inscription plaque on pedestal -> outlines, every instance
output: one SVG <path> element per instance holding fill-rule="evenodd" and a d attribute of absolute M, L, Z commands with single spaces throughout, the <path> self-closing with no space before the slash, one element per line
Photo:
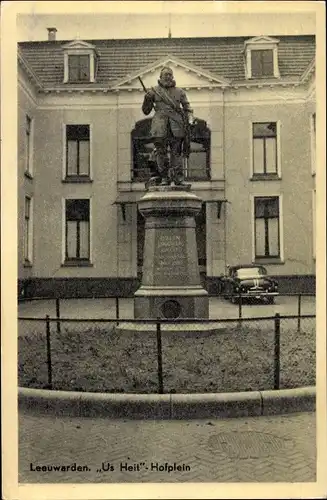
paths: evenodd
<path fill-rule="evenodd" d="M 163 230 L 158 229 L 155 240 L 154 271 L 154 281 L 159 284 L 174 285 L 178 286 L 186 283 L 188 274 L 187 263 L 187 257 L 185 251 L 185 231 L 178 229 Z M 161 231 L 165 231 L 165 233 L 159 232 Z"/>

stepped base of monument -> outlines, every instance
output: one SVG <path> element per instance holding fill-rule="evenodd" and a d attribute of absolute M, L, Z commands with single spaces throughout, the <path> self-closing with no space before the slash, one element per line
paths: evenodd
<path fill-rule="evenodd" d="M 151 287 L 141 286 L 134 296 L 134 315 L 135 319 L 159 318 L 163 319 L 192 318 L 208 319 L 209 315 L 209 300 L 207 291 L 200 286 L 168 287 Z"/>
<path fill-rule="evenodd" d="M 212 323 L 193 323 L 191 321 L 186 323 L 161 323 L 160 328 L 162 334 L 167 335 L 177 335 L 180 337 L 204 337 L 214 335 L 226 329 L 223 324 L 218 325 L 218 322 Z M 132 334 L 139 333 L 152 335 L 152 336 L 156 334 L 156 324 L 127 322 L 129 320 L 120 320 L 115 329 L 123 334 Z"/>

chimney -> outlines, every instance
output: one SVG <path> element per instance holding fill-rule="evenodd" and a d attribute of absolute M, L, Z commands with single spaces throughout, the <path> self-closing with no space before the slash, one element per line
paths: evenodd
<path fill-rule="evenodd" d="M 48 33 L 48 41 L 55 41 L 56 39 L 56 35 L 57 29 L 54 27 L 49 27 L 48 29 L 47 27 Z"/>

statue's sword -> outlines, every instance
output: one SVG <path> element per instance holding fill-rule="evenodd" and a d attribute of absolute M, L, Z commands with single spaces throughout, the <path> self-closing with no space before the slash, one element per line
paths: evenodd
<path fill-rule="evenodd" d="M 145 86 L 143 81 L 142 80 L 140 76 L 138 78 L 140 82 L 145 93 L 147 93 L 147 90 Z"/>

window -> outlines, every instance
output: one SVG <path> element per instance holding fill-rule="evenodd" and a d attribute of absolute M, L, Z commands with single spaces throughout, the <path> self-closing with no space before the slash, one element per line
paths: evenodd
<path fill-rule="evenodd" d="M 25 142 L 26 146 L 25 157 L 25 174 L 31 176 L 32 172 L 32 160 L 31 162 L 32 156 L 32 119 L 27 115 L 26 114 L 25 131 Z"/>
<path fill-rule="evenodd" d="M 66 200 L 65 209 L 65 261 L 68 262 L 72 261 L 89 262 L 90 260 L 90 199 L 71 199 Z"/>
<path fill-rule="evenodd" d="M 25 198 L 24 217 L 24 260 L 26 264 L 30 264 L 32 261 L 32 201 L 30 197 L 26 196 Z"/>
<path fill-rule="evenodd" d="M 68 55 L 68 63 L 69 77 L 68 75 L 69 82 L 90 82 L 90 55 Z"/>
<path fill-rule="evenodd" d="M 132 180 L 141 182 L 147 180 L 151 177 L 156 175 L 156 166 L 154 152 L 154 146 L 153 141 L 149 142 L 145 140 L 140 139 L 133 142 L 133 161 Z"/>
<path fill-rule="evenodd" d="M 185 167 L 185 178 L 189 180 L 205 180 L 210 179 L 210 142 L 205 140 L 199 140 L 202 142 L 197 142 L 191 141 L 190 150 L 190 154 L 188 158 L 185 158 L 184 169 Z"/>
<path fill-rule="evenodd" d="M 254 209 L 255 245 L 255 259 L 266 258 L 280 258 L 280 228 L 279 205 L 279 197 L 254 197 Z"/>
<path fill-rule="evenodd" d="M 66 125 L 66 178 L 90 177 L 90 125 Z"/>
<path fill-rule="evenodd" d="M 75 40 L 62 46 L 64 53 L 64 83 L 92 83 L 95 81 L 98 63 L 98 54 L 96 46 L 81 40 Z"/>
<path fill-rule="evenodd" d="M 261 267 L 251 267 L 247 268 L 243 268 L 237 269 L 235 273 L 234 274 L 235 277 L 242 279 L 246 279 L 255 277 L 259 277 L 267 275 L 267 272 L 265 268 Z"/>
<path fill-rule="evenodd" d="M 247 79 L 275 78 L 279 78 L 278 55 L 278 46 L 279 40 L 265 36 L 259 36 L 245 41 L 244 47 L 245 65 L 245 75 Z"/>
<path fill-rule="evenodd" d="M 132 181 L 146 181 L 152 176 L 156 175 L 156 160 L 155 160 L 153 139 L 150 134 L 151 126 L 151 118 L 137 121 L 132 132 L 133 162 L 132 175 Z M 186 180 L 206 180 L 210 179 L 210 132 L 204 120 L 196 119 L 196 124 L 192 127 L 191 134 L 190 157 L 184 159 L 184 167 Z"/>
<path fill-rule="evenodd" d="M 277 154 L 277 124 L 274 122 L 268 122 L 264 123 L 252 123 L 253 149 L 253 176 L 264 176 L 278 175 Z"/>
<path fill-rule="evenodd" d="M 251 70 L 252 78 L 256 78 L 274 76 L 273 57 L 273 50 L 251 50 Z"/>

